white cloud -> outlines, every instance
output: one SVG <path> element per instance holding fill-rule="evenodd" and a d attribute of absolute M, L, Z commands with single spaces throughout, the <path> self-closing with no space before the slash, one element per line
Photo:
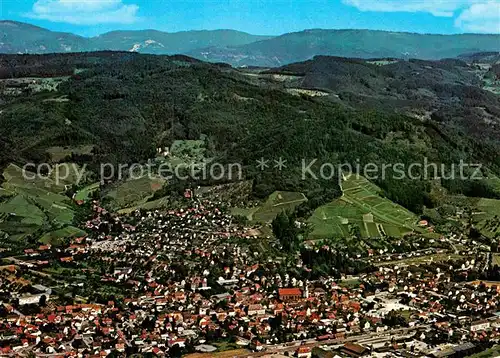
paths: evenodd
<path fill-rule="evenodd" d="M 129 5 L 124 4 L 121 0 L 37 0 L 33 6 L 32 11 L 26 15 L 27 17 L 46 20 L 54 22 L 61 22 L 82 25 L 89 25 L 109 23 L 115 23 L 128 24 L 136 22 L 137 18 L 138 6 L 133 4 Z"/>
<path fill-rule="evenodd" d="M 463 31 L 472 32 L 495 33 L 500 33 L 500 0 L 343 0 L 343 3 L 357 8 L 362 11 L 387 12 L 409 12 L 413 13 L 420 12 L 430 13 L 438 17 L 454 17 L 458 15 L 455 21 L 455 26 Z"/>
<path fill-rule="evenodd" d="M 455 25 L 465 31 L 471 32 L 494 33 L 500 33 L 500 2 L 496 1 L 489 1 L 489 2 L 474 4 L 460 14 L 456 20 Z"/>

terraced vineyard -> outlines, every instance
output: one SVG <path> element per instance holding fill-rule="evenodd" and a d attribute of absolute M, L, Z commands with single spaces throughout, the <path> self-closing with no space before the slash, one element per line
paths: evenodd
<path fill-rule="evenodd" d="M 70 198 L 61 194 L 64 190 L 64 185 L 57 183 L 49 178 L 28 180 L 23 177 L 22 169 L 14 165 L 9 165 L 2 174 L 6 180 L 3 184 L 1 193 L 4 200 L 0 202 L 0 230 L 8 234 L 9 242 L 18 242 L 23 240 L 28 236 L 40 230 L 48 233 L 45 242 L 76 236 L 83 232 L 72 226 L 74 215 L 74 208 Z"/>
<path fill-rule="evenodd" d="M 342 237 L 355 235 L 358 231 L 362 238 L 388 236 L 401 237 L 410 232 L 421 229 L 417 227 L 418 217 L 406 209 L 381 196 L 381 189 L 361 176 L 350 175 L 343 183 L 343 196 L 328 204 L 320 207 L 314 212 L 309 221 L 313 226 L 313 231 L 310 238 L 315 239 L 334 237 Z"/>

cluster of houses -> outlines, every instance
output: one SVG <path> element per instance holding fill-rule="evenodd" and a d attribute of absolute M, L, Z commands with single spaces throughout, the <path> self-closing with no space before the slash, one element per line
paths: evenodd
<path fill-rule="evenodd" d="M 91 234 L 57 247 L 45 245 L 26 251 L 24 256 L 14 258 L 11 264 L 0 268 L 0 297 L 4 306 L 0 320 L 0 348 L 4 354 L 21 354 L 29 352 L 53 356 L 105 356 L 114 352 L 125 355 L 150 353 L 157 356 L 173 356 L 196 351 L 210 351 L 222 344 L 270 353 L 284 350 L 299 357 L 310 357 L 317 346 L 333 345 L 335 355 L 355 357 L 372 354 L 376 348 L 372 340 L 379 340 L 385 350 L 402 350 L 393 337 L 414 342 L 406 349 L 416 355 L 430 355 L 439 344 L 447 342 L 458 347 L 469 342 L 480 344 L 499 340 L 500 322 L 496 315 L 500 306 L 500 296 L 496 285 L 462 280 L 476 265 L 450 260 L 413 265 L 399 265 L 391 260 L 381 264 L 374 271 L 341 281 L 326 277 L 311 281 L 301 273 L 309 270 L 298 259 L 294 269 L 286 268 L 280 259 L 264 259 L 251 249 L 254 238 L 252 229 L 236 224 L 219 202 L 193 201 L 188 207 L 163 211 L 157 210 L 120 215 L 112 215 L 94 203 L 94 217 L 85 224 Z M 73 295 L 68 295 L 61 287 L 72 286 Z M 75 275 L 53 274 L 55 268 Z"/>

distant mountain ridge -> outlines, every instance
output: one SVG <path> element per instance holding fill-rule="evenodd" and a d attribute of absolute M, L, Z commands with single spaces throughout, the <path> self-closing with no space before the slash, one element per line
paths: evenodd
<path fill-rule="evenodd" d="M 7 21 L 0 21 L 0 53 L 14 54 L 19 53 L 43 53 L 76 52 L 87 51 L 90 47 L 89 39 L 69 33 L 55 32 L 36 26 L 24 23 L 6 20 Z"/>
<path fill-rule="evenodd" d="M 213 46 L 235 46 L 247 44 L 257 41 L 271 38 L 267 36 L 259 36 L 233 30 L 210 30 L 185 31 L 173 33 L 162 32 L 155 30 L 140 30 L 138 31 L 114 31 L 89 39 L 93 46 L 101 50 L 121 50 L 136 51 L 144 53 L 157 54 L 183 54 L 196 49 Z"/>
<path fill-rule="evenodd" d="M 199 52 L 192 52 L 187 55 L 213 62 L 225 62 L 235 65 L 242 65 L 274 67 L 307 60 L 319 55 L 323 55 L 365 59 L 372 58 L 415 58 L 429 60 L 435 60 L 445 58 L 454 58 L 461 55 L 482 52 L 500 52 L 500 35 L 469 34 L 455 35 L 439 35 L 393 32 L 373 30 L 320 30 L 308 30 L 286 34 L 270 39 L 239 46 L 230 47 L 223 49 L 218 48 L 204 49 Z"/>
<path fill-rule="evenodd" d="M 0 53 L 42 53 L 96 51 L 108 50 L 119 51 L 128 51 L 152 54 L 182 54 L 210 62 L 224 62 L 236 66 L 248 66 L 277 67 L 310 59 L 318 55 L 363 58 L 414 58 L 432 60 L 447 58 L 455 58 L 463 55 L 484 52 L 500 53 L 500 35 L 474 34 L 448 35 L 423 34 L 370 30 L 333 30 L 315 29 L 285 34 L 280 36 L 259 36 L 233 30 L 207 30 L 170 33 L 153 30 L 125 31 L 113 31 L 92 38 L 88 38 L 68 33 L 55 32 L 28 24 L 11 21 L 0 21 Z"/>
<path fill-rule="evenodd" d="M 130 51 L 153 54 L 183 54 L 197 49 L 214 46 L 237 46 L 271 38 L 267 36 L 254 35 L 234 30 L 213 30 L 187 31 L 170 33 L 154 30 L 124 31 L 113 31 L 95 37 L 89 38 L 67 33 L 55 32 L 29 24 L 7 20 L 0 22 L 0 53 L 13 54 L 55 53 L 109 50 L 118 51 Z"/>

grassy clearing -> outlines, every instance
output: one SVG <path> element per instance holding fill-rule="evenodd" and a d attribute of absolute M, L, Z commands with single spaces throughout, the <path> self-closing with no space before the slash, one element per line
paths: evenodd
<path fill-rule="evenodd" d="M 12 220 L 8 220 L 6 221 L 0 221 L 0 231 L 8 234 L 7 241 L 14 243 L 20 243 L 28 236 L 35 233 L 39 230 L 40 226 L 35 224 L 22 223 L 18 221 Z"/>
<path fill-rule="evenodd" d="M 472 224 L 485 236 L 491 239 L 495 238 L 496 236 L 500 236 L 500 200 L 484 198 L 467 197 L 460 195 L 456 195 L 447 197 L 449 204 L 471 213 Z"/>
<path fill-rule="evenodd" d="M 500 266 L 500 254 L 493 254 L 492 259 L 492 263 L 493 265 L 497 265 Z"/>
<path fill-rule="evenodd" d="M 391 224 L 398 226 L 402 226 L 411 229 L 418 219 L 417 216 L 401 206 L 396 204 L 391 201 L 380 196 L 381 189 L 371 183 L 366 179 L 362 177 L 351 176 L 343 184 L 344 197 L 347 201 L 357 205 L 367 210 L 375 216 L 379 217 Z"/>
<path fill-rule="evenodd" d="M 119 210 L 118 211 L 119 214 L 128 214 L 133 212 L 136 210 L 152 210 L 160 208 L 164 208 L 167 207 L 170 201 L 169 201 L 168 197 L 163 197 L 161 198 L 156 200 L 144 202 L 145 203 L 139 204 L 134 206 Z"/>
<path fill-rule="evenodd" d="M 14 195 L 14 193 L 10 191 L 0 187 L 0 199 L 5 198 L 6 198 L 10 197 Z"/>
<path fill-rule="evenodd" d="M 397 312 L 408 322 L 409 322 L 411 317 L 415 312 L 414 312 L 410 310 L 404 310 Z"/>
<path fill-rule="evenodd" d="M 253 208 L 245 208 L 233 207 L 235 208 L 231 208 L 231 214 L 235 216 L 243 216 L 250 220 L 252 219 L 253 215 L 253 213 L 258 209 L 257 207 Z"/>
<path fill-rule="evenodd" d="M 365 213 L 354 206 L 340 199 L 339 199 L 320 207 L 314 211 L 313 215 L 309 218 L 308 222 L 313 225 L 313 231 L 310 236 L 310 238 L 318 239 L 338 236 L 339 237 L 350 236 L 350 229 L 349 224 L 358 226 L 362 231 L 362 235 L 367 236 L 367 234 L 362 223 L 362 218 Z"/>
<path fill-rule="evenodd" d="M 98 182 L 87 186 L 78 191 L 75 195 L 74 199 L 77 200 L 81 200 L 85 201 L 89 199 L 93 192 L 97 191 L 100 187 L 100 183 Z"/>
<path fill-rule="evenodd" d="M 42 178 L 22 169 L 15 165 L 11 164 L 4 170 L 3 175 L 5 180 L 2 186 L 5 190 L 18 193 L 18 192 L 23 191 L 27 193 L 31 192 L 34 195 L 42 195 L 49 194 L 56 195 L 65 191 L 65 185 L 62 183 L 58 183 L 51 178 Z"/>
<path fill-rule="evenodd" d="M 81 145 L 79 146 L 73 146 L 61 147 L 57 146 L 48 148 L 46 151 L 50 156 L 51 160 L 54 162 L 60 162 L 71 155 L 73 153 L 79 155 L 92 155 L 92 150 L 94 149 L 94 145 Z"/>
<path fill-rule="evenodd" d="M 32 197 L 31 200 L 33 202 L 47 215 L 48 219 L 55 221 L 60 224 L 66 224 L 68 225 L 72 223 L 74 215 L 74 213 L 70 205 L 65 202 L 57 201 L 54 202 L 50 200 L 50 197 Z"/>
<path fill-rule="evenodd" d="M 485 236 L 490 238 L 494 238 L 500 235 L 500 200 L 482 198 L 478 199 L 471 199 L 473 202 L 472 206 L 473 214 L 473 221 L 477 229 Z"/>
<path fill-rule="evenodd" d="M 388 236 L 395 237 L 401 237 L 408 233 L 418 229 L 416 225 L 418 218 L 415 214 L 381 196 L 381 190 L 364 178 L 352 175 L 343 182 L 343 196 L 336 200 L 317 209 L 308 221 L 313 225 L 314 229 L 310 238 L 317 239 L 332 237 L 343 237 L 351 235 L 358 231 L 363 238 Z"/>
<path fill-rule="evenodd" d="M 149 198 L 158 190 L 162 188 L 165 183 L 165 180 L 161 178 L 148 178 L 147 176 L 141 178 L 127 181 L 119 185 L 108 193 L 105 198 L 110 201 L 110 205 L 115 208 L 127 208 L 140 205 L 146 203 Z"/>
<path fill-rule="evenodd" d="M 350 289 L 358 288 L 361 283 L 361 281 L 357 279 L 350 279 L 346 280 L 342 280 L 339 284 L 343 287 L 352 288 Z"/>
<path fill-rule="evenodd" d="M 4 213 L 11 217 L 13 217 L 22 223 L 38 225 L 42 225 L 44 220 L 44 213 L 36 206 L 21 195 L 18 195 L 0 205 L 0 213 Z"/>
<path fill-rule="evenodd" d="M 52 178 L 46 178 L 34 177 L 33 173 L 23 172 L 23 169 L 11 164 L 4 170 L 3 175 L 5 179 L 4 183 L 2 185 L 3 189 L 13 193 L 21 194 L 27 196 L 45 197 L 50 200 L 55 202 L 60 201 L 58 202 L 70 201 L 69 197 L 59 194 L 64 192 L 65 188 L 64 184 L 60 183 L 56 183 Z"/>
<path fill-rule="evenodd" d="M 78 184 L 79 180 L 83 180 L 85 177 L 85 170 L 76 163 L 60 163 L 55 165 L 50 175 L 50 179 L 55 183 L 62 185 L 69 185 Z"/>
<path fill-rule="evenodd" d="M 22 169 L 14 165 L 9 165 L 5 170 L 3 174 L 5 181 L 2 185 L 3 192 L 8 192 L 11 196 L 6 198 L 0 205 L 0 216 L 2 221 L 0 223 L 0 229 L 9 235 L 9 240 L 22 241 L 25 237 L 41 230 L 41 229 L 48 230 L 52 227 L 63 227 L 73 224 L 74 212 L 72 206 L 71 199 L 59 193 L 64 190 L 64 185 L 57 184 L 52 178 L 41 179 L 39 178 L 31 180 L 24 177 Z"/>
<path fill-rule="evenodd" d="M 45 244 L 50 244 L 54 246 L 60 245 L 66 242 L 67 239 L 83 236 L 85 232 L 75 227 L 67 226 L 67 227 L 47 233 L 42 236 L 39 241 Z"/>
<path fill-rule="evenodd" d="M 500 193 L 500 178 L 494 175 L 490 174 L 488 177 L 488 179 L 485 179 L 486 183 L 498 193 Z"/>
<path fill-rule="evenodd" d="M 251 208 L 232 208 L 232 215 L 239 215 L 247 217 L 252 222 L 270 223 L 276 216 L 276 215 L 285 210 L 292 210 L 302 203 L 307 200 L 304 194 L 297 192 L 291 192 L 277 191 L 272 193 L 262 205 Z"/>

